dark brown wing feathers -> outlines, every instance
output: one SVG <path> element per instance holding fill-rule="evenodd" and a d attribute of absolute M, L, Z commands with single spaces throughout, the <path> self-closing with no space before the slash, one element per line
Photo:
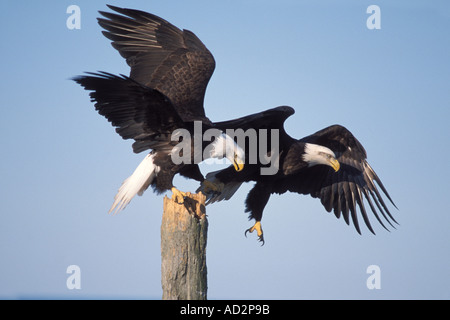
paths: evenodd
<path fill-rule="evenodd" d="M 206 88 L 215 68 L 215 62 L 213 56 L 200 40 L 191 32 L 187 30 L 180 30 L 165 20 L 149 13 L 137 10 L 119 8 L 114 6 L 107 6 L 118 13 L 100 12 L 104 17 L 98 19 L 99 24 L 106 30 L 102 33 L 112 41 L 112 45 L 124 57 L 131 68 L 130 77 L 140 83 L 161 92 L 169 98 L 183 121 L 199 120 L 209 122 L 205 114 L 203 105 Z"/>

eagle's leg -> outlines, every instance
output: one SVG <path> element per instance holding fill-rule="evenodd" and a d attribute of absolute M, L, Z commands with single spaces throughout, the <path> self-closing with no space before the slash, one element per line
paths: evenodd
<path fill-rule="evenodd" d="M 251 233 L 256 230 L 257 231 L 258 239 L 264 245 L 263 231 L 261 226 L 261 222 L 264 208 L 269 200 L 271 193 L 271 186 L 261 182 L 257 182 L 253 188 L 249 193 L 246 200 L 246 209 L 245 211 L 250 213 L 249 218 L 255 220 L 255 224 L 249 229 L 245 233 L 249 232 Z"/>
<path fill-rule="evenodd" d="M 173 194 L 172 195 L 172 200 L 180 204 L 183 204 L 184 202 L 184 198 L 186 197 L 186 193 L 180 191 L 174 187 L 172 187 L 171 190 Z"/>
<path fill-rule="evenodd" d="M 265 241 L 264 242 L 263 231 L 261 225 L 261 221 L 256 221 L 254 225 L 250 228 L 245 231 L 245 234 L 246 236 L 249 231 L 251 233 L 256 230 L 257 231 L 258 239 L 261 243 L 262 241 L 262 245 L 264 245 Z"/>
<path fill-rule="evenodd" d="M 219 182 L 215 183 L 205 179 L 202 183 L 204 192 L 208 194 L 212 192 L 217 193 L 221 193 L 223 190 L 225 185 L 223 183 Z"/>

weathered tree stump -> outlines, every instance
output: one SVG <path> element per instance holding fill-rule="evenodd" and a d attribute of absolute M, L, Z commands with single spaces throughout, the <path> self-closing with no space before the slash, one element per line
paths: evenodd
<path fill-rule="evenodd" d="M 207 232 L 208 226 L 205 209 L 205 197 L 202 193 L 194 194 L 187 193 L 183 204 L 179 204 L 166 196 L 164 199 L 164 210 L 162 218 L 161 233 L 161 280 L 163 292 L 162 300 L 206 300 L 207 296 L 207 278 L 206 255 Z"/>

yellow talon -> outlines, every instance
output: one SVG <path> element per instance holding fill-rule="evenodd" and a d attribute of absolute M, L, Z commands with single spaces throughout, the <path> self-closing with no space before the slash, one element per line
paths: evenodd
<path fill-rule="evenodd" d="M 264 245 L 265 241 L 264 242 L 263 232 L 260 221 L 256 221 L 254 225 L 250 228 L 246 230 L 245 234 L 246 236 L 248 231 L 249 232 L 251 233 L 256 230 L 257 231 L 258 239 L 261 243 L 262 241 L 262 245 Z"/>
<path fill-rule="evenodd" d="M 186 193 L 180 191 L 174 187 L 172 187 L 171 190 L 173 194 L 172 195 L 172 200 L 180 204 L 183 204 L 184 202 L 184 197 L 186 197 Z"/>

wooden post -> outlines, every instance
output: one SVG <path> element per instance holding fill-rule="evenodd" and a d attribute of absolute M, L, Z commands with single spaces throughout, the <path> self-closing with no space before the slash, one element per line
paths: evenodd
<path fill-rule="evenodd" d="M 164 199 L 164 205 L 161 229 L 161 280 L 163 292 L 162 300 L 206 300 L 207 296 L 207 279 L 206 256 L 206 249 L 208 222 L 206 217 L 205 206 L 205 197 L 202 193 L 192 194 L 188 192 L 183 204 L 179 204 L 166 196 Z"/>

